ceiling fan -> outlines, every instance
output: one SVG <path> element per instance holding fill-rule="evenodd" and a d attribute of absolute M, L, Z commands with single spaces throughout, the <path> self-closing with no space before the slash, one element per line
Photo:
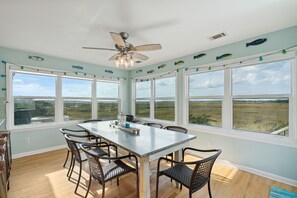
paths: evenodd
<path fill-rule="evenodd" d="M 138 53 L 138 51 L 150 51 L 162 49 L 162 46 L 159 44 L 147 44 L 143 45 L 135 46 L 125 40 L 128 40 L 129 34 L 125 32 L 116 33 L 114 32 L 110 32 L 111 37 L 115 43 L 115 48 L 108 48 L 88 47 L 81 47 L 84 49 L 106 50 L 110 51 L 114 51 L 118 52 L 109 58 L 109 60 L 115 60 L 116 64 L 116 66 L 120 66 L 122 65 L 126 67 L 126 68 L 129 66 L 133 66 L 134 62 L 141 62 L 146 60 L 150 58 L 149 57 L 142 54 Z"/>

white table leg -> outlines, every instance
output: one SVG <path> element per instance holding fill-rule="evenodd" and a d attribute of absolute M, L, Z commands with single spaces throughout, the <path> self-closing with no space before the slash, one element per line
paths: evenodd
<path fill-rule="evenodd" d="M 181 161 L 182 157 L 182 150 L 181 149 L 174 152 L 174 160 L 177 161 Z M 179 183 L 177 182 L 175 182 L 177 187 L 178 187 Z"/>
<path fill-rule="evenodd" d="M 144 158 L 140 158 L 140 169 L 139 173 L 140 185 L 140 198 L 150 198 L 150 173 L 149 162 L 149 158 L 147 157 L 142 157 Z"/>

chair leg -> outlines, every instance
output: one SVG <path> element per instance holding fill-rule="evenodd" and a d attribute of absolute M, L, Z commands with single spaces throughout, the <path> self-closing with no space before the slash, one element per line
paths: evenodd
<path fill-rule="evenodd" d="M 210 179 L 208 182 L 208 189 L 209 197 L 212 198 L 211 190 L 210 185 Z"/>
<path fill-rule="evenodd" d="M 117 177 L 117 186 L 119 186 L 119 177 Z"/>
<path fill-rule="evenodd" d="M 69 154 L 69 150 L 67 150 L 67 153 L 65 161 L 63 165 L 64 169 L 68 160 Z"/>
<path fill-rule="evenodd" d="M 137 179 L 137 197 L 139 198 L 140 194 L 139 196 L 139 176 L 138 171 L 136 175 Z"/>
<path fill-rule="evenodd" d="M 72 168 L 73 162 L 73 154 L 71 157 L 70 163 L 67 174 L 67 177 L 69 177 L 70 172 Z"/>
<path fill-rule="evenodd" d="M 157 174 L 156 188 L 156 198 L 158 198 L 158 191 L 159 179 L 159 175 Z"/>
<path fill-rule="evenodd" d="M 82 167 L 82 163 L 80 162 L 79 168 L 79 172 L 77 184 L 76 186 L 75 193 L 77 193 L 78 185 L 79 187 L 81 177 Z"/>
<path fill-rule="evenodd" d="M 74 161 L 72 163 L 71 172 L 70 170 L 70 175 L 68 177 L 69 182 L 72 175 L 74 169 L 75 163 L 75 159 L 71 160 Z"/>
<path fill-rule="evenodd" d="M 85 197 L 86 198 L 87 198 L 87 196 L 89 192 L 92 180 L 92 177 L 90 173 L 89 178 L 89 182 L 87 190 Z"/>
<path fill-rule="evenodd" d="M 104 198 L 105 194 L 105 183 L 103 181 L 102 186 L 102 198 Z"/>

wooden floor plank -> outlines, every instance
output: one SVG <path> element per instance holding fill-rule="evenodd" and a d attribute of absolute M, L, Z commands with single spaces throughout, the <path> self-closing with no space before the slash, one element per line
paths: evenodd
<path fill-rule="evenodd" d="M 8 193 L 8 198 L 68 198 L 83 197 L 85 194 L 89 176 L 88 177 L 87 163 L 84 163 L 84 167 L 82 183 L 78 190 L 79 195 L 74 194 L 75 182 L 77 175 L 78 167 L 75 167 L 75 172 L 71 181 L 68 181 L 66 175 L 67 169 L 62 167 L 66 154 L 66 148 L 54 151 L 13 160 L 12 169 L 10 180 L 10 189 Z M 297 193 L 297 187 L 295 187 L 242 171 L 234 167 L 224 164 L 216 163 L 213 168 L 211 184 L 212 192 L 214 198 L 220 198 L 224 197 L 229 198 L 256 198 L 269 197 L 269 190 L 272 185 Z M 132 198 L 136 197 L 136 186 L 134 174 L 129 174 L 120 178 L 120 184 L 118 187 L 115 181 L 108 182 L 106 186 L 106 197 L 119 197 Z M 188 196 L 188 191 L 185 187 L 181 191 L 176 187 L 175 182 L 171 182 L 169 178 L 162 176 L 160 179 L 159 193 L 160 197 L 169 198 L 182 198 Z M 88 197 L 101 197 L 102 189 L 100 185 L 92 181 L 92 186 Z M 208 197 L 207 187 L 204 187 L 193 195 L 194 198 L 203 198 Z M 154 172 L 151 177 L 151 197 L 155 197 L 156 174 Z M 190 160 L 196 158 L 187 154 L 186 158 Z M 156 169 L 156 163 L 151 163 L 151 168 Z M 168 166 L 171 164 L 163 164 L 163 166 Z"/>

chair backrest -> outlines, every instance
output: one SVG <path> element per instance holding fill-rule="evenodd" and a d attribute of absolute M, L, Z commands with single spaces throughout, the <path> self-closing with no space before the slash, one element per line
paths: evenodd
<path fill-rule="evenodd" d="M 213 166 L 215 161 L 222 151 L 219 149 L 215 149 L 211 150 L 206 150 L 203 152 L 216 152 L 216 153 L 204 159 L 197 161 L 197 162 L 193 171 L 193 172 L 190 185 L 190 190 L 191 188 L 192 193 L 198 190 L 203 186 L 210 180 L 211 172 Z"/>
<path fill-rule="evenodd" d="M 185 133 L 185 135 L 188 131 L 188 129 L 178 126 L 165 126 L 167 127 L 163 127 L 165 128 L 163 129 L 170 130 L 177 132 Z"/>
<path fill-rule="evenodd" d="M 163 128 L 163 125 L 159 123 L 153 123 L 149 122 L 151 123 L 146 123 L 142 124 L 145 125 L 157 128 Z"/>
<path fill-rule="evenodd" d="M 103 121 L 100 119 L 89 119 L 91 120 L 86 120 L 81 123 L 95 122 Z"/>
<path fill-rule="evenodd" d="M 102 183 L 100 184 L 104 183 L 104 173 L 98 156 L 90 152 L 90 150 L 88 150 L 92 147 L 88 145 L 84 145 L 83 142 L 81 145 L 80 143 L 80 148 L 84 151 L 87 157 L 89 165 L 90 174 L 91 174 L 93 178 L 97 180 L 97 182 Z"/>
<path fill-rule="evenodd" d="M 72 135 L 68 134 L 64 134 L 64 136 L 66 140 L 68 146 L 74 157 L 74 158 L 77 162 L 81 162 L 82 161 L 81 158 L 80 152 L 78 147 L 77 144 L 81 142 L 79 142 L 74 140 L 69 137 Z"/>

